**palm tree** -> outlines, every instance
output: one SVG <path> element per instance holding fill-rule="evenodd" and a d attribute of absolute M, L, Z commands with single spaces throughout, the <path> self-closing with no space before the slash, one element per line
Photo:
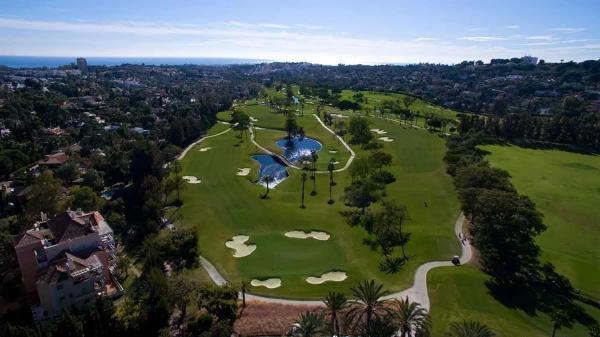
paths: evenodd
<path fill-rule="evenodd" d="M 405 299 L 401 299 L 395 302 L 395 309 L 394 316 L 398 323 L 400 332 L 402 337 L 412 336 L 418 332 L 424 332 L 429 331 L 430 325 L 430 320 L 428 312 L 417 303 L 415 302 L 410 302 L 407 296 Z"/>
<path fill-rule="evenodd" d="M 331 158 L 328 164 L 328 170 L 330 174 L 329 191 L 329 193 L 330 197 L 328 203 L 333 205 L 334 201 L 332 198 L 332 187 L 334 184 L 333 177 L 333 173 L 335 166 L 335 162 L 333 158 Z"/>
<path fill-rule="evenodd" d="M 266 186 L 266 192 L 264 196 L 261 198 L 265 199 L 267 198 L 270 190 L 269 185 L 270 183 L 274 181 L 274 179 L 270 174 L 269 176 L 268 174 L 263 177 L 263 181 L 265 182 Z"/>
<path fill-rule="evenodd" d="M 180 191 L 186 187 L 182 178 L 181 174 L 183 169 L 181 163 L 178 161 L 174 161 L 169 165 L 169 169 L 172 175 L 172 186 L 176 188 L 177 194 L 177 203 L 181 202 L 180 195 Z"/>
<path fill-rule="evenodd" d="M 311 196 L 315 196 L 317 194 L 316 189 L 316 162 L 318 158 L 317 152 L 315 151 L 311 151 L 310 158 L 311 163 L 312 161 L 312 175 L 313 185 L 313 189 L 311 192 Z"/>
<path fill-rule="evenodd" d="M 321 313 L 306 311 L 300 315 L 300 320 L 296 322 L 290 333 L 291 336 L 306 337 L 312 337 L 323 336 L 325 324 L 324 317 Z"/>
<path fill-rule="evenodd" d="M 496 336 L 486 325 L 476 321 L 469 320 L 465 320 L 461 322 L 451 322 L 449 329 L 446 333 L 446 336 L 451 337 L 492 337 Z"/>
<path fill-rule="evenodd" d="M 329 292 L 325 298 L 323 302 L 325 305 L 327 314 L 330 319 L 331 328 L 334 336 L 340 336 L 339 315 L 347 306 L 348 301 L 344 294 L 336 292 Z"/>
<path fill-rule="evenodd" d="M 244 280 L 242 280 L 241 283 L 240 290 L 242 297 L 242 307 L 244 308 L 246 307 L 246 303 L 245 299 L 246 299 L 245 297 L 247 289 L 247 282 Z"/>
<path fill-rule="evenodd" d="M 301 190 L 301 204 L 300 208 L 305 208 L 304 201 L 304 197 L 305 183 L 307 179 L 307 174 L 304 170 L 301 174 L 302 189 Z"/>
<path fill-rule="evenodd" d="M 365 333 L 365 337 L 395 337 L 398 331 L 396 325 L 392 321 L 385 318 L 378 318 L 373 320 L 372 324 L 367 329 Z"/>
<path fill-rule="evenodd" d="M 347 315 L 348 320 L 353 323 L 355 328 L 360 327 L 361 324 L 364 332 L 371 326 L 374 319 L 379 318 L 391 313 L 391 309 L 386 306 L 391 301 L 381 299 L 389 293 L 384 290 L 382 284 L 377 284 L 372 280 L 369 281 L 365 280 L 356 287 L 351 289 L 354 299 L 351 303 Z"/>

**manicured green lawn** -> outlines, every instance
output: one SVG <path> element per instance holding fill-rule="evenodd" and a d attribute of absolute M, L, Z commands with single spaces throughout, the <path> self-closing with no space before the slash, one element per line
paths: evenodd
<path fill-rule="evenodd" d="M 400 105 L 404 107 L 402 99 L 405 95 L 398 93 L 387 93 L 367 91 L 360 91 L 364 96 L 366 102 L 360 103 L 363 109 L 367 109 L 372 110 L 376 107 L 381 107 L 384 101 L 399 101 Z M 420 99 L 418 99 L 410 106 L 410 110 L 418 112 L 422 115 L 428 115 L 430 114 L 445 118 L 455 119 L 457 114 L 455 111 L 430 103 Z M 359 91 L 349 90 L 342 90 L 341 99 L 346 99 L 352 101 L 356 100 L 352 97 Z"/>
<path fill-rule="evenodd" d="M 466 319 L 479 321 L 487 325 L 500 337 L 526 336 L 531 337 L 546 337 L 552 334 L 552 323 L 547 315 L 541 314 L 530 316 L 520 310 L 509 308 L 503 305 L 490 295 L 484 283 L 488 278 L 485 274 L 471 264 L 459 267 L 449 267 L 434 269 L 428 273 L 428 288 L 431 305 L 431 314 L 433 325 L 432 336 L 443 336 L 450 323 L 454 321 L 461 321 Z M 589 336 L 588 329 L 577 323 L 572 329 L 562 329 L 557 332 L 557 336 L 582 337 Z M 600 317 L 600 310 L 584 305 L 585 311 L 599 321 Z"/>
<path fill-rule="evenodd" d="M 511 174 L 513 183 L 521 194 L 528 196 L 536 203 L 537 209 L 544 214 L 544 221 L 548 228 L 537 240 L 543 251 L 543 258 L 553 263 L 559 272 L 567 276 L 574 286 L 586 294 L 600 300 L 600 246 L 598 242 L 600 235 L 600 156 L 587 155 L 555 150 L 544 150 L 528 149 L 515 146 L 485 146 L 484 149 L 492 153 L 487 157 L 492 165 L 506 170 Z"/>
<path fill-rule="evenodd" d="M 442 159 L 445 149 L 444 140 L 425 131 L 405 128 L 382 120 L 372 119 L 373 127 L 385 129 L 395 141 L 384 145 L 384 150 L 393 156 L 393 165 L 389 168 L 398 180 L 387 188 L 388 198 L 397 200 L 407 205 L 410 217 L 405 229 L 413 234 L 406 249 L 411 258 L 405 267 L 396 275 L 388 275 L 378 271 L 381 255 L 361 243 L 367 234 L 363 229 L 349 227 L 338 212 L 346 208 L 341 200 L 343 189 L 349 182 L 348 173 L 335 173 L 334 204 L 328 205 L 328 174 L 317 175 L 317 196 L 310 196 L 312 180 L 306 182 L 306 209 L 300 209 L 300 174 L 299 170 L 287 169 L 291 176 L 269 193 L 269 199 L 260 199 L 265 189 L 252 182 L 257 178 L 258 164 L 249 157 L 260 152 L 248 139 L 240 143 L 239 133 L 233 131 L 204 141 L 197 147 L 213 147 L 205 153 L 192 149 L 182 161 L 185 175 L 194 175 L 202 180 L 202 184 L 188 185 L 182 194 L 184 202 L 181 212 L 185 224 L 196 227 L 200 235 L 199 245 L 203 255 L 216 265 L 226 278 L 232 281 L 248 280 L 255 278 L 281 277 L 283 284 L 279 289 L 253 288 L 251 292 L 296 298 L 320 298 L 330 290 L 348 291 L 349 287 L 364 279 L 374 279 L 385 284 L 388 289 L 398 291 L 408 287 L 418 265 L 431 260 L 448 259 L 459 252 L 459 246 L 453 234 L 453 225 L 458 214 L 458 204 L 450 178 L 445 173 Z M 307 104 L 304 117 L 298 117 L 298 123 L 305 128 L 307 136 L 318 139 L 325 147 L 319 154 L 318 169 L 325 169 L 328 158 L 333 157 L 343 165 L 350 155 L 316 120 Z M 239 107 L 260 120 L 254 124 L 259 127 L 275 128 L 283 126 L 284 116 L 273 113 L 267 106 L 251 105 Z M 231 250 L 223 244 L 236 234 L 246 234 L 257 247 L 256 251 L 248 257 L 234 258 Z M 287 238 L 282 234 L 295 229 L 324 231 L 332 234 L 329 241 L 304 240 Z M 305 282 L 306 277 L 319 275 L 332 270 L 344 270 L 349 275 L 346 281 L 311 285 Z M 262 145 L 276 151 L 273 141 L 284 136 L 284 131 L 256 130 L 256 140 Z M 237 168 L 250 167 L 252 173 L 248 177 L 235 176 Z M 367 152 L 355 147 L 357 156 L 367 156 Z M 225 112 L 218 115 L 221 120 L 229 120 L 229 114 Z M 340 151 L 334 155 L 328 153 L 330 148 Z"/>

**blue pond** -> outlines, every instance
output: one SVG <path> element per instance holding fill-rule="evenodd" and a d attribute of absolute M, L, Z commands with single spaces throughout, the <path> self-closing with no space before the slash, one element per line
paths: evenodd
<path fill-rule="evenodd" d="M 259 172 L 259 184 L 265 185 L 264 181 L 264 177 L 268 175 L 274 179 L 269 185 L 269 187 L 274 187 L 284 180 L 288 177 L 286 166 L 282 163 L 276 157 L 269 155 L 264 155 L 255 155 L 250 158 L 257 161 L 260 165 Z"/>
<path fill-rule="evenodd" d="M 283 155 L 288 160 L 293 163 L 300 161 L 304 156 L 310 156 L 311 152 L 314 151 L 319 152 L 322 148 L 322 144 L 316 140 L 308 137 L 293 137 L 289 142 L 287 138 L 280 139 L 276 142 L 277 146 L 278 146 L 284 150 Z"/>

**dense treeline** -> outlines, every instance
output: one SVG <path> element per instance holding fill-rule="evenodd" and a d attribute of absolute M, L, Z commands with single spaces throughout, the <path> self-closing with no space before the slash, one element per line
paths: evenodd
<path fill-rule="evenodd" d="M 600 113 L 589 113 L 576 116 L 559 115 L 550 117 L 546 116 L 533 116 L 525 114 L 511 114 L 500 116 L 459 115 L 461 132 L 476 131 L 482 131 L 487 135 L 504 139 L 509 141 L 520 140 L 529 140 L 565 144 L 569 144 L 596 149 L 600 149 Z"/>
<path fill-rule="evenodd" d="M 448 152 L 445 158 L 448 168 L 448 173 L 452 175 L 464 213 L 471 221 L 469 232 L 472 237 L 472 243 L 480 252 L 480 262 L 484 271 L 492 277 L 487 284 L 494 295 L 508 305 L 521 307 L 528 312 L 533 313 L 538 310 L 550 313 L 554 321 L 568 326 L 576 320 L 584 324 L 592 324 L 592 320 L 575 301 L 576 293 L 568 279 L 556 272 L 552 264 L 540 262 L 540 249 L 534 238 L 546 229 L 542 214 L 536 210 L 535 204 L 527 197 L 519 194 L 509 180 L 510 176 L 506 171 L 490 167 L 487 161 L 483 159 L 485 153 L 476 146 L 484 142 L 485 136 L 481 133 L 470 132 L 451 137 L 447 143 Z"/>

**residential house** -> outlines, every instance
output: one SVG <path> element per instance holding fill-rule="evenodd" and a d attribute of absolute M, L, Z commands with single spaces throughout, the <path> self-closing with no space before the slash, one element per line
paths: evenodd
<path fill-rule="evenodd" d="M 33 300 L 32 313 L 36 321 L 56 317 L 66 310 L 84 307 L 93 302 L 97 296 L 114 296 L 121 293 L 122 288 L 111 272 L 116 265 L 115 246 L 112 229 L 99 212 L 68 211 L 49 219 L 42 215 L 42 221 L 34 223 L 32 228 L 16 238 L 15 246 L 16 254 L 22 276 L 23 287 Z"/>

